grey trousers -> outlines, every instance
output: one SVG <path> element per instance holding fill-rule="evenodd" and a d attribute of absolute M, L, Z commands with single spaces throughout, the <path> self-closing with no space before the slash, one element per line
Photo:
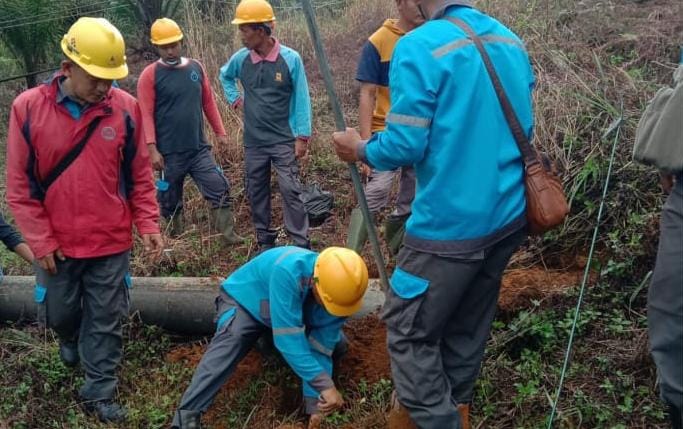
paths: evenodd
<path fill-rule="evenodd" d="M 662 398 L 668 403 L 678 408 L 679 413 L 683 407 L 683 182 L 678 181 L 664 206 L 661 216 L 659 247 L 654 272 L 648 294 L 648 328 L 650 343 L 650 348 L 658 373 Z"/>
<path fill-rule="evenodd" d="M 182 212 L 183 207 L 183 192 L 185 179 L 188 174 L 192 177 L 204 199 L 209 202 L 212 208 L 230 207 L 229 182 L 216 163 L 211 152 L 211 148 L 207 146 L 202 148 L 195 152 L 173 153 L 164 156 L 165 167 L 164 171 L 165 179 L 169 184 L 169 189 L 165 191 L 158 191 L 157 196 L 163 217 L 168 219 L 176 213 Z"/>
<path fill-rule="evenodd" d="M 415 195 L 415 170 L 411 167 L 403 167 L 399 169 L 390 171 L 379 171 L 373 170 L 365 187 L 366 198 L 370 212 L 377 213 L 383 209 L 388 205 L 392 186 L 396 177 L 400 175 L 399 189 L 395 208 L 391 215 L 400 216 L 405 216 L 411 214 L 411 205 Z"/>
<path fill-rule="evenodd" d="M 47 325 L 56 332 L 62 342 L 77 342 L 81 361 L 85 374 L 85 381 L 80 390 L 80 396 L 86 400 L 112 399 L 117 385 L 116 371 L 122 357 L 122 319 L 128 312 L 128 288 L 129 251 L 120 254 L 88 259 L 76 259 L 68 258 L 64 261 L 57 261 L 57 275 L 51 275 L 36 264 L 37 280 L 37 287 L 45 288 L 44 302 Z"/>
<path fill-rule="evenodd" d="M 174 416 L 172 426 L 180 426 L 180 412 L 193 411 L 202 413 L 206 411 L 222 386 L 233 372 L 239 363 L 247 354 L 262 334 L 270 330 L 267 326 L 254 319 L 245 309 L 240 306 L 222 290 L 216 300 L 217 314 L 222 315 L 234 309 L 234 315 L 229 320 L 225 320 L 212 339 L 195 372 L 190 384 L 182 396 L 178 409 Z"/>
<path fill-rule="evenodd" d="M 387 326 L 387 339 L 394 385 L 400 402 L 407 408 L 415 424 L 422 429 L 457 429 L 461 426 L 456 404 L 471 402 L 474 387 L 480 368 L 496 309 L 502 275 L 512 255 L 525 237 L 525 231 L 519 231 L 468 260 L 450 258 L 416 251 L 404 245 L 399 252 L 397 265 L 419 282 L 428 281 L 428 286 L 425 292 L 410 299 L 402 299 L 396 292 L 393 278 L 382 313 Z"/>
<path fill-rule="evenodd" d="M 273 244 L 277 237 L 277 231 L 270 228 L 271 222 L 271 163 L 276 169 L 279 190 L 282 196 L 284 204 L 284 218 L 285 228 L 296 245 L 304 247 L 309 247 L 309 223 L 308 216 L 301 198 L 302 186 L 298 177 L 298 166 L 294 150 L 294 143 L 265 146 L 245 147 L 246 186 L 251 208 L 252 216 L 259 244 Z"/>

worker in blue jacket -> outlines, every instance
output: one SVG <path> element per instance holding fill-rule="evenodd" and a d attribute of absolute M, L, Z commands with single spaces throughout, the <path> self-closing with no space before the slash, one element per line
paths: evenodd
<path fill-rule="evenodd" d="M 414 423 L 421 429 L 454 429 L 468 426 L 469 407 L 496 308 L 502 274 L 512 255 L 524 238 L 526 206 L 522 158 L 480 54 L 470 38 L 452 19 L 463 22 L 479 35 L 499 75 L 506 93 L 526 133 L 531 137 L 533 72 L 522 40 L 504 25 L 474 8 L 470 0 L 421 0 L 418 7 L 429 21 L 401 38 L 395 48 L 390 69 L 390 91 L 392 106 L 386 118 L 387 128 L 364 142 L 353 128 L 334 135 L 334 144 L 340 159 L 349 162 L 361 161 L 382 172 L 405 166 L 415 166 L 417 189 L 405 235 L 382 314 L 387 326 L 393 380 L 397 395 L 396 412 L 407 410 Z"/>
<path fill-rule="evenodd" d="M 244 126 L 243 140 L 244 144 L 245 184 L 251 208 L 251 212 L 260 252 L 276 246 L 277 230 L 271 227 L 271 165 L 277 171 L 278 188 L 283 200 L 283 215 L 285 228 L 295 245 L 310 249 L 308 216 L 301 198 L 302 186 L 299 177 L 299 163 L 306 159 L 311 135 L 311 103 L 303 61 L 297 52 L 279 42 L 273 35 L 275 27 L 275 16 L 272 6 L 265 0 L 243 0 L 238 4 L 232 24 L 237 25 L 244 47 L 233 54 L 229 60 L 220 70 L 220 79 L 228 102 L 234 107 L 242 110 Z M 238 80 L 242 88 L 241 92 L 237 86 Z"/>
<path fill-rule="evenodd" d="M 340 340 L 344 318 L 360 310 L 368 281 L 367 268 L 362 258 L 350 249 L 331 247 L 319 253 L 293 246 L 284 246 L 265 251 L 230 275 L 222 284 L 217 301 L 217 331 L 200 362 L 189 386 L 183 396 L 173 421 L 173 428 L 188 429 L 200 428 L 201 413 L 206 411 L 221 387 L 263 333 L 272 330 L 275 346 L 289 365 L 302 380 L 306 412 L 311 416 L 311 426 L 318 424 L 322 416 L 339 408 L 343 401 L 332 380 L 332 353 Z"/>

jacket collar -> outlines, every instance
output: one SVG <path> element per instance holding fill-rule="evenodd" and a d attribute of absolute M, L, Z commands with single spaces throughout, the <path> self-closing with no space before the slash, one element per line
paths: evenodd
<path fill-rule="evenodd" d="M 43 90 L 48 100 L 56 104 L 60 104 L 69 97 L 61 91 L 61 82 L 67 77 L 60 71 L 52 75 L 49 79 L 44 82 L 44 88 Z M 92 110 L 97 109 L 101 109 L 104 114 L 111 114 L 112 111 L 111 102 L 113 88 L 111 88 L 103 100 L 96 104 L 84 106 L 84 109 Z"/>

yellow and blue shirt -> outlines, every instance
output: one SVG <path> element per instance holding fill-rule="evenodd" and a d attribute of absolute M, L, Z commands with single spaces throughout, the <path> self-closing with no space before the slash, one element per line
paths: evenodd
<path fill-rule="evenodd" d="M 385 129 L 385 118 L 390 109 L 389 76 L 390 63 L 396 43 L 406 33 L 397 26 L 398 20 L 388 18 L 378 30 L 369 37 L 363 48 L 357 69 L 356 80 L 377 85 L 376 103 L 373 114 L 372 133 Z"/>

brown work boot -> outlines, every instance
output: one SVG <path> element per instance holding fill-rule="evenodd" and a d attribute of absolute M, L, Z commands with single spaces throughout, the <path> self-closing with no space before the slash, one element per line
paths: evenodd
<path fill-rule="evenodd" d="M 465 403 L 461 404 L 457 404 L 457 410 L 460 416 L 461 422 L 461 429 L 469 429 L 471 428 L 469 420 L 469 413 L 470 405 Z"/>
<path fill-rule="evenodd" d="M 391 409 L 387 417 L 387 429 L 418 429 L 412 420 L 407 409 L 399 403 L 395 390 L 392 394 L 391 405 Z"/>

